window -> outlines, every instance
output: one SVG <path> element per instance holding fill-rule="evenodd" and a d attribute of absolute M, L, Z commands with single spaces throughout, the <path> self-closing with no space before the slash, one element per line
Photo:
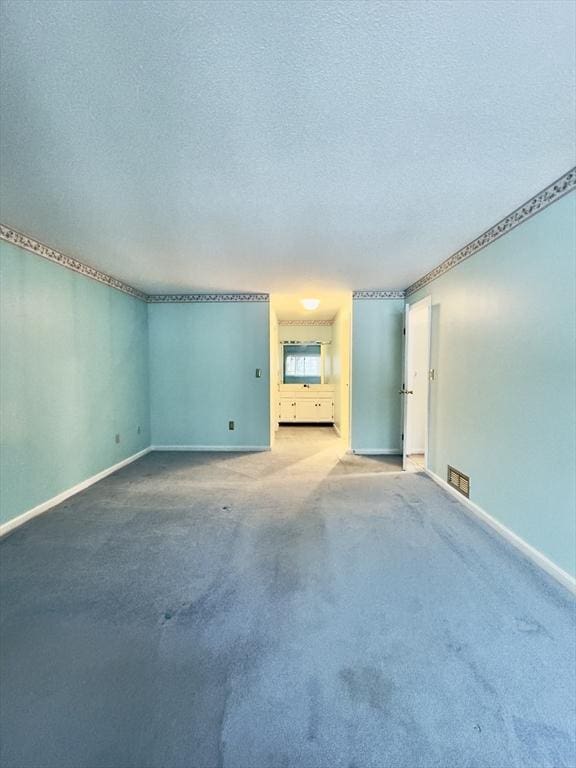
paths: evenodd
<path fill-rule="evenodd" d="M 317 355 L 297 354 L 290 354 L 285 357 L 285 375 L 293 377 L 320 377 L 320 359 Z"/>
<path fill-rule="evenodd" d="M 310 344 L 308 345 L 284 345 L 284 356 L 283 383 L 288 384 L 294 383 L 296 384 L 301 383 L 318 384 L 322 383 L 321 344 Z"/>

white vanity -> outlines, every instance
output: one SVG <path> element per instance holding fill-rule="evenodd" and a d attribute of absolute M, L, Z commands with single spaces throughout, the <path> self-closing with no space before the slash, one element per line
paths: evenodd
<path fill-rule="evenodd" d="M 307 385 L 281 384 L 278 387 L 278 422 L 283 423 L 312 423 L 319 422 L 332 423 L 334 419 L 334 386 L 327 384 L 311 384 Z"/>

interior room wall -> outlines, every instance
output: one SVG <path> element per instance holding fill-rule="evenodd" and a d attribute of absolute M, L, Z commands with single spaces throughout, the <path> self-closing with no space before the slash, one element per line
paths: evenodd
<path fill-rule="evenodd" d="M 401 397 L 398 393 L 402 383 L 403 329 L 404 299 L 354 299 L 352 303 L 351 438 L 351 450 L 369 453 L 401 453 Z"/>
<path fill-rule="evenodd" d="M 340 430 L 341 436 L 346 446 L 350 446 L 350 424 L 351 418 L 350 414 L 351 400 L 351 345 L 352 299 L 351 295 L 339 313 L 341 358 L 340 403 Z"/>
<path fill-rule="evenodd" d="M 409 396 L 408 423 L 408 428 L 406 436 L 408 453 L 424 453 L 425 443 L 426 399 L 428 383 L 428 344 L 427 340 L 428 326 L 428 310 L 424 307 L 419 307 L 410 312 L 410 355 L 409 368 L 410 380 L 406 382 L 406 388 L 414 393 Z"/>
<path fill-rule="evenodd" d="M 431 387 L 429 467 L 444 480 L 448 463 L 470 476 L 470 499 L 572 576 L 576 573 L 576 479 L 576 407 L 574 395 L 576 384 L 576 265 L 575 194 L 567 195 L 408 298 L 411 304 L 429 294 L 432 298 L 432 365 L 437 377 Z"/>
<path fill-rule="evenodd" d="M 342 360 L 341 356 L 342 354 L 341 345 L 342 339 L 341 316 L 339 310 L 331 327 L 332 333 L 332 341 L 329 351 L 329 375 L 326 382 L 334 385 L 334 426 L 337 432 L 341 435 L 341 404 L 342 400 L 341 395 Z"/>
<path fill-rule="evenodd" d="M 271 302 L 269 306 L 270 342 L 270 445 L 273 447 L 278 426 L 278 398 L 279 354 L 280 350 L 279 343 L 279 336 L 278 317 Z"/>
<path fill-rule="evenodd" d="M 349 445 L 350 403 L 350 363 L 351 301 L 347 301 L 337 313 L 332 326 L 332 343 L 330 349 L 331 371 L 330 382 L 335 385 L 334 400 L 334 425 L 345 445 Z"/>
<path fill-rule="evenodd" d="M 311 325 L 307 324 L 297 325 L 298 324 L 283 325 L 280 321 L 279 328 L 279 341 L 293 341 L 306 343 L 311 341 L 332 342 L 332 325 Z"/>
<path fill-rule="evenodd" d="M 152 442 L 154 446 L 197 447 L 232 449 L 246 448 L 263 449 L 270 446 L 270 323 L 268 302 L 197 302 L 149 304 L 151 417 Z M 229 431 L 229 420 L 235 421 L 235 430 Z M 257 368 L 261 369 L 262 376 L 256 379 L 255 372 Z"/>
<path fill-rule="evenodd" d="M 144 302 L 6 242 L 0 240 L 0 310 L 1 314 L 0 389 L 2 440 L 0 459 L 0 522 L 7 522 L 146 448 L 150 444 L 149 420 L 147 308 Z"/>

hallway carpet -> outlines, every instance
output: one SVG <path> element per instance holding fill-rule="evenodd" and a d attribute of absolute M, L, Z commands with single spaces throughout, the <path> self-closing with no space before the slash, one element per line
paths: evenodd
<path fill-rule="evenodd" d="M 464 508 L 422 474 L 395 473 L 397 458 L 339 457 L 338 447 L 326 432 L 308 439 L 283 432 L 275 452 L 264 454 L 152 453 L 13 532 L 1 544 L 2 613 L 0 706 L 3 768 L 573 768 L 576 764 L 574 721 L 576 689 L 574 603 L 568 594 L 467 514 Z"/>

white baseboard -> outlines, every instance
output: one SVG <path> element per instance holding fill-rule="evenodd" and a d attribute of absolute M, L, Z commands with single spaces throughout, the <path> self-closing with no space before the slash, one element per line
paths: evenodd
<path fill-rule="evenodd" d="M 457 499 L 485 524 L 489 526 L 509 542 L 525 556 L 549 574 L 570 591 L 576 595 L 576 579 L 559 567 L 543 554 L 489 514 L 476 504 L 465 497 L 436 474 L 427 468 L 425 473 L 441 487 Z"/>
<path fill-rule="evenodd" d="M 154 445 L 150 447 L 152 451 L 177 451 L 200 452 L 263 452 L 272 450 L 270 446 L 255 446 L 245 445 L 241 446 L 219 445 Z"/>
<path fill-rule="evenodd" d="M 402 448 L 390 449 L 357 449 L 351 448 L 348 452 L 353 454 L 362 455 L 402 455 Z"/>
<path fill-rule="evenodd" d="M 151 446 L 98 473 L 29 510 L 1 525 L 0 526 L 0 538 L 16 528 L 53 507 L 61 503 L 72 496 L 87 488 L 147 454 L 152 450 Z"/>

